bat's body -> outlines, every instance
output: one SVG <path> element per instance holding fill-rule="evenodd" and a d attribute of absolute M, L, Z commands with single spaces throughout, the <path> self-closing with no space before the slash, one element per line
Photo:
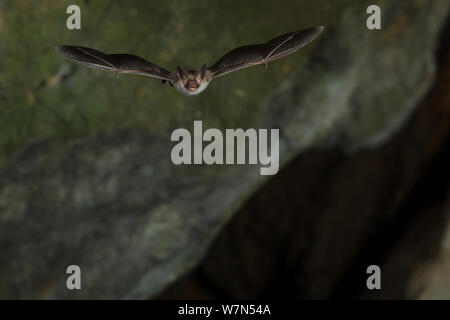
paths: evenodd
<path fill-rule="evenodd" d="M 90 48 L 75 46 L 58 46 L 56 49 L 62 53 L 66 57 L 89 67 L 103 69 L 111 72 L 138 74 L 160 79 L 164 82 L 168 81 L 171 85 L 181 92 L 186 95 L 196 95 L 204 91 L 211 81 L 215 78 L 234 71 L 252 66 L 265 64 L 290 54 L 305 46 L 314 40 L 322 31 L 324 27 L 315 27 L 286 34 L 271 40 L 263 44 L 245 46 L 237 48 L 229 52 L 221 58 L 211 67 L 204 65 L 199 69 L 185 69 L 178 66 L 175 72 L 171 72 L 135 55 L 127 54 L 107 54 Z"/>
<path fill-rule="evenodd" d="M 180 67 L 177 68 L 177 72 L 173 74 L 173 80 L 169 80 L 171 85 L 181 92 L 186 95 L 196 95 L 204 91 L 209 84 L 213 77 L 211 71 L 207 69 L 204 64 L 199 70 L 191 69 L 183 69 Z"/>

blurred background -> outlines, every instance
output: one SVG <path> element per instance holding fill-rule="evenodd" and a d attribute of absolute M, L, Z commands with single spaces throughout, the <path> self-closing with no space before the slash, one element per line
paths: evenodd
<path fill-rule="evenodd" d="M 0 10 L 0 299 L 252 299 L 256 298 L 297 299 L 450 299 L 450 195 L 449 182 L 450 68 L 448 0 L 368 1 L 326 0 L 208 1 L 40 1 L 2 0 Z M 202 95 L 187 97 L 159 81 L 144 77 L 113 74 L 85 68 L 64 59 L 53 47 L 63 44 L 87 46 L 110 53 L 134 53 L 170 70 L 180 66 L 212 65 L 221 55 L 238 46 L 263 42 L 290 31 L 320 25 L 327 27 L 322 35 L 303 50 L 269 65 L 247 69 L 215 80 Z M 194 120 L 202 120 L 205 128 L 280 128 L 280 172 L 274 177 L 259 176 L 259 166 L 174 166 L 170 159 L 170 132 L 181 127 L 192 130 Z M 82 290 L 66 290 L 66 266 L 78 264 L 82 271 Z M 376 264 L 382 269 L 382 290 L 367 290 L 367 266 Z M 375 4 L 381 8 L 382 30 L 368 30 L 366 7 Z M 73 3 L 81 8 L 81 30 L 66 29 L 67 7 Z"/>

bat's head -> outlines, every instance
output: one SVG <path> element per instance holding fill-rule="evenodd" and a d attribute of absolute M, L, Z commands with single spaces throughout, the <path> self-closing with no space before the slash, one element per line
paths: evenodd
<path fill-rule="evenodd" d="M 184 69 L 180 67 L 177 67 L 176 76 L 177 74 L 177 81 L 175 84 L 175 86 L 178 90 L 187 95 L 194 95 L 198 94 L 204 90 L 210 82 L 211 78 L 211 73 L 204 64 L 200 69 Z"/>

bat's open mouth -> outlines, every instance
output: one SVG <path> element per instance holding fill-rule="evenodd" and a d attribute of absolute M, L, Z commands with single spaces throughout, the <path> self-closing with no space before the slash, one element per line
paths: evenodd
<path fill-rule="evenodd" d="M 195 91 L 198 87 L 198 83 L 197 85 L 196 81 L 188 81 L 187 85 L 186 83 L 186 88 L 191 91 Z"/>

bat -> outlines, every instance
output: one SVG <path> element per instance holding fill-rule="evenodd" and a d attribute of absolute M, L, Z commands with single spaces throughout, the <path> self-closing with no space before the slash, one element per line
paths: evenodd
<path fill-rule="evenodd" d="M 107 54 L 87 47 L 64 45 L 55 48 L 67 58 L 88 67 L 101 69 L 121 74 L 137 74 L 159 79 L 164 83 L 167 82 L 185 95 L 196 95 L 204 91 L 211 81 L 216 78 L 241 69 L 253 66 L 267 64 L 297 51 L 313 41 L 325 28 L 321 26 L 294 31 L 275 38 L 263 44 L 249 45 L 236 48 L 225 54 L 215 63 L 209 67 L 204 64 L 198 69 L 177 67 L 175 72 L 171 72 L 138 56 L 130 54 Z"/>

